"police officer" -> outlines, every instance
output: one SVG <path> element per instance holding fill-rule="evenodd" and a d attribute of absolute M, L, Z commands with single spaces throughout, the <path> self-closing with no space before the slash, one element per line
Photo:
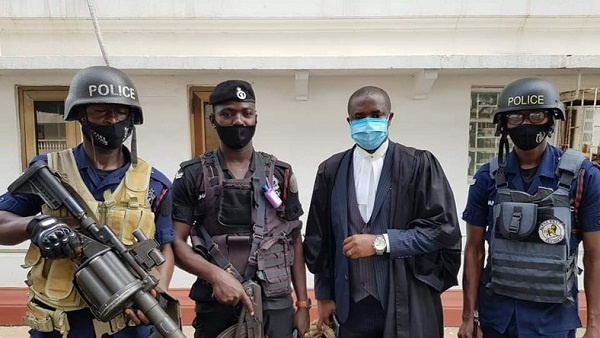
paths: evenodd
<path fill-rule="evenodd" d="M 600 337 L 600 170 L 574 150 L 563 151 L 547 143 L 556 119 L 564 120 L 564 106 L 555 87 L 550 83 L 540 78 L 524 78 L 508 84 L 501 93 L 493 121 L 500 136 L 500 150 L 497 158 L 481 167 L 475 175 L 469 192 L 467 205 L 463 214 L 468 230 L 465 251 L 463 285 L 464 298 L 463 321 L 458 336 L 462 338 L 479 337 L 574 337 L 576 328 L 582 325 L 578 316 L 577 287 L 577 252 L 580 241 L 584 244 L 585 291 L 587 299 L 587 331 L 585 337 Z M 484 269 L 484 239 L 489 243 L 488 261 Z M 478 310 L 480 329 L 476 329 L 473 323 Z M 508 153 L 508 136 L 515 147 Z"/>
<path fill-rule="evenodd" d="M 250 280 L 258 282 L 262 288 L 264 323 L 264 335 L 271 338 L 291 337 L 294 326 L 302 336 L 308 328 L 310 301 L 307 296 L 305 269 L 300 233 L 301 223 L 298 219 L 303 213 L 298 197 L 298 186 L 290 165 L 268 154 L 255 151 L 252 141 L 257 123 L 254 90 L 248 82 L 230 79 L 217 85 L 209 100 L 213 110 L 209 118 L 219 137 L 219 147 L 182 164 L 174 182 L 173 216 L 175 231 L 174 250 L 178 266 L 199 277 L 191 288 L 190 297 L 196 302 L 195 337 L 213 338 L 238 321 L 243 303 L 249 313 L 256 311 L 242 287 L 243 282 Z M 194 245 L 198 254 L 186 243 L 190 234 L 201 241 L 200 245 Z M 294 314 L 291 294 L 290 281 L 295 288 L 297 309 Z"/>
<path fill-rule="evenodd" d="M 138 228 L 159 242 L 166 262 L 159 267 L 162 287 L 166 287 L 171 279 L 174 263 L 171 245 L 174 233 L 171 218 L 171 181 L 136 155 L 134 138 L 131 151 L 122 143 L 133 133 L 135 139 L 135 125 L 143 124 L 143 116 L 136 87 L 128 75 L 115 68 L 98 66 L 82 69 L 73 78 L 65 104 L 64 120 L 80 122 L 82 129 L 83 143 L 74 148 L 35 157 L 31 163 L 41 160 L 46 161 L 51 170 L 55 171 L 94 215 L 99 222 L 108 225 L 127 246 L 133 244 L 133 231 Z M 75 264 L 68 258 L 77 254 L 81 251 L 79 239 L 69 227 L 79 224 L 66 210 L 52 210 L 36 195 L 13 195 L 6 193 L 0 197 L 0 245 L 16 245 L 30 238 L 31 244 L 25 258 L 25 266 L 30 268 L 27 279 L 29 298 L 24 322 L 32 328 L 30 335 L 37 338 L 74 337 L 147 337 L 151 331 L 151 326 L 136 326 L 123 315 L 118 316 L 109 323 L 96 321 L 72 283 Z M 136 325 L 148 320 L 141 313 L 127 310 Z"/>

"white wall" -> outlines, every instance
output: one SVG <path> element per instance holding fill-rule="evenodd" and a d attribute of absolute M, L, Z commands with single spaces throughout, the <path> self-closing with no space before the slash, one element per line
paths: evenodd
<path fill-rule="evenodd" d="M 350 17 L 432 16 L 450 16 L 494 15 L 501 16 L 526 15 L 532 16 L 557 15 L 574 15 L 585 16 L 600 13 L 600 4 L 593 0 L 582 0 L 575 3 L 557 0 L 506 0 L 501 3 L 472 0 L 375 0 L 367 2 L 356 0 L 283 0 L 279 1 L 261 0 L 246 2 L 227 0 L 215 2 L 200 2 L 193 0 L 164 1 L 160 0 L 95 0 L 95 6 L 100 17 L 162 17 L 185 18 L 205 17 L 210 18 L 233 17 L 251 18 L 296 17 L 322 17 L 327 18 Z M 86 2 L 77 0 L 12 0 L 0 2 L 0 17 L 89 17 Z"/>
<path fill-rule="evenodd" d="M 364 85 L 380 86 L 390 94 L 395 115 L 390 131 L 391 139 L 407 145 L 428 149 L 434 153 L 442 164 L 454 191 L 459 216 L 464 207 L 467 193 L 468 129 L 471 86 L 501 86 L 518 77 L 536 74 L 526 73 L 508 75 L 480 74 L 463 75 L 441 74 L 426 100 L 412 100 L 412 77 L 407 75 L 388 76 L 320 75 L 309 77 L 309 101 L 296 101 L 293 75 L 272 75 L 260 72 L 246 73 L 224 72 L 220 74 L 210 73 L 197 73 L 193 75 L 132 75 L 140 93 L 140 99 L 145 111 L 145 123 L 138 128 L 139 154 L 169 177 L 173 177 L 179 163 L 190 158 L 190 140 L 189 113 L 187 92 L 189 85 L 214 85 L 225 79 L 239 78 L 252 82 L 256 93 L 259 120 L 255 141 L 256 148 L 274 154 L 283 160 L 291 163 L 298 178 L 301 200 L 307 213 L 317 166 L 320 162 L 334 153 L 344 150 L 352 145 L 346 118 L 347 99 L 353 91 Z M 32 74 L 16 74 L 0 76 L 0 114 L 3 122 L 0 126 L 0 147 L 3 159 L 0 163 L 0 190 L 4 191 L 20 172 L 20 144 L 15 85 L 68 85 L 72 72 L 40 72 Z M 23 252 L 2 246 L 0 250 L 0 269 L 7 272 L 0 275 L 0 286 L 21 286 L 26 273 L 18 266 Z M 573 74 L 547 77 L 562 90 L 575 89 L 577 76 Z M 188 287 L 193 279 L 183 272 L 177 272 L 172 287 Z M 600 84 L 600 76 L 587 76 L 583 75 L 583 88 Z"/>
<path fill-rule="evenodd" d="M 95 3 L 107 51 L 114 66 L 124 69 L 158 69 L 237 70 L 258 69 L 297 70 L 308 69 L 412 69 L 595 68 L 600 67 L 600 46 L 594 43 L 600 29 L 600 6 L 597 1 L 587 0 L 576 3 L 544 0 L 491 2 L 450 0 L 406 1 L 377 0 L 366 2 L 353 0 L 267 1 L 242 2 L 229 0 L 216 2 L 181 1 L 102 0 Z M 78 69 L 90 64 L 102 62 L 87 7 L 84 1 L 33 0 L 29 1 L 11 0 L 0 2 L 0 70 L 57 69 Z"/>

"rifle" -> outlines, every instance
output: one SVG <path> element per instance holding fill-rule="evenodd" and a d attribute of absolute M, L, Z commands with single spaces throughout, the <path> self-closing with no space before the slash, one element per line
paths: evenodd
<path fill-rule="evenodd" d="M 79 221 L 80 226 L 90 237 L 77 230 L 82 246 L 82 255 L 74 260 L 78 267 L 75 273 L 73 283 L 95 317 L 100 321 L 107 322 L 134 305 L 144 313 L 162 337 L 175 338 L 186 338 L 180 328 L 180 323 L 170 317 L 161 307 L 150 291 L 158 285 L 158 279 L 149 273 L 152 267 L 162 264 L 165 260 L 154 239 L 148 239 L 139 229 L 133 232 L 136 242 L 131 249 L 127 248 L 107 225 L 98 225 L 96 220 L 89 216 L 76 199 L 50 170 L 44 161 L 37 161 L 8 187 L 8 191 L 12 194 L 26 193 L 39 195 L 51 209 L 56 210 L 63 206 Z"/>
<path fill-rule="evenodd" d="M 243 306 L 237 323 L 229 327 L 220 333 L 216 338 L 263 338 L 262 296 L 260 285 L 253 281 L 248 281 L 243 284 L 244 290 L 251 300 L 255 314 L 254 316 L 250 315 L 244 306 Z"/>
<path fill-rule="evenodd" d="M 261 286 L 251 279 L 246 281 L 230 262 L 229 257 L 225 257 L 206 229 L 201 226 L 197 226 L 192 229 L 191 238 L 193 250 L 205 259 L 210 260 L 215 264 L 235 277 L 242 285 L 245 292 L 251 300 L 255 316 L 251 316 L 243 306 L 237 323 L 229 327 L 219 334 L 216 338 L 263 338 L 263 329 L 262 291 Z"/>

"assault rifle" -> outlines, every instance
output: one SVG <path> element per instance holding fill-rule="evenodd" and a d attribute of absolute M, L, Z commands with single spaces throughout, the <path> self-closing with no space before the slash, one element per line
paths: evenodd
<path fill-rule="evenodd" d="M 248 312 L 245 306 L 243 306 L 237 323 L 229 327 L 219 334 L 216 338 L 263 338 L 263 315 L 262 292 L 261 286 L 251 279 L 246 281 L 230 261 L 231 256 L 225 257 L 219 249 L 219 245 L 215 242 L 207 231 L 200 226 L 196 225 L 192 230 L 191 237 L 192 246 L 193 250 L 207 260 L 211 261 L 218 266 L 232 275 L 241 283 L 245 293 L 250 299 L 254 312 L 253 316 Z M 241 255 L 235 255 L 234 259 L 240 259 Z"/>
<path fill-rule="evenodd" d="M 32 165 L 16 180 L 8 187 L 8 191 L 13 194 L 25 193 L 38 195 L 53 211 L 64 206 L 72 216 L 78 220 L 82 231 L 75 230 L 80 237 L 82 248 L 82 255 L 74 260 L 78 267 L 75 273 L 73 283 L 95 317 L 100 321 L 108 322 L 125 310 L 134 306 L 143 312 L 161 336 L 171 338 L 186 338 L 180 328 L 179 319 L 174 319 L 169 316 L 150 293 L 158 284 L 158 279 L 149 273 L 152 267 L 162 264 L 165 260 L 154 239 L 149 239 L 138 229 L 133 234 L 137 242 L 131 248 L 127 248 L 107 225 L 99 225 L 94 218 L 90 217 L 76 199 L 51 172 L 45 161 L 37 161 Z"/>
<path fill-rule="evenodd" d="M 254 316 L 250 315 L 244 305 L 243 307 L 237 323 L 229 327 L 219 334 L 216 338 L 263 338 L 263 328 L 262 293 L 260 285 L 253 281 L 248 281 L 243 284 L 244 290 L 251 300 L 255 314 Z"/>

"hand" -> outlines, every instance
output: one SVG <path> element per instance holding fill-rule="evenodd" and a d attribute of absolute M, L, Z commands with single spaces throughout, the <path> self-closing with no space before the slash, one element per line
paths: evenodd
<path fill-rule="evenodd" d="M 319 317 L 316 325 L 320 328 L 323 323 L 328 326 L 332 325 L 330 322 L 330 318 L 336 311 L 336 305 L 334 300 L 317 300 L 318 311 Z"/>
<path fill-rule="evenodd" d="M 150 321 L 141 310 L 139 310 L 127 309 L 126 311 L 125 309 L 125 313 L 137 326 L 146 325 L 151 325 Z"/>
<path fill-rule="evenodd" d="M 294 326 L 298 331 L 298 337 L 304 337 L 305 333 L 309 331 L 308 330 L 310 325 L 310 316 L 309 311 L 307 308 L 303 307 L 304 308 L 297 308 L 294 315 Z"/>
<path fill-rule="evenodd" d="M 241 301 L 250 315 L 254 316 L 254 311 L 252 303 L 241 284 L 233 275 L 223 270 L 218 270 L 220 271 L 212 283 L 213 289 L 213 296 L 219 303 L 229 305 L 235 306 Z"/>
<path fill-rule="evenodd" d="M 136 310 L 132 309 L 128 309 L 124 311 L 127 316 L 138 326 L 143 325 L 149 325 L 153 324 L 150 321 L 142 311 L 138 309 Z M 158 292 L 154 289 L 153 288 L 150 292 L 153 297 L 156 298 L 158 297 Z"/>
<path fill-rule="evenodd" d="M 348 258 L 355 259 L 373 256 L 376 252 L 373 246 L 374 241 L 376 236 L 369 234 L 359 234 L 347 237 L 344 241 L 342 251 Z"/>
<path fill-rule="evenodd" d="M 459 329 L 457 336 L 459 338 L 482 338 L 483 334 L 480 327 L 478 327 L 477 331 L 476 336 L 473 336 L 473 318 L 471 318 L 471 319 L 463 321 Z"/>
<path fill-rule="evenodd" d="M 33 244 L 39 247 L 43 258 L 52 259 L 78 256 L 81 252 L 81 244 L 77 233 L 66 224 L 51 216 L 47 215 L 38 215 L 31 220 L 26 227 L 26 231 Z"/>
<path fill-rule="evenodd" d="M 596 329 L 589 327 L 587 327 L 584 336 L 583 334 L 583 338 L 599 338 L 600 336 L 600 329 Z"/>

